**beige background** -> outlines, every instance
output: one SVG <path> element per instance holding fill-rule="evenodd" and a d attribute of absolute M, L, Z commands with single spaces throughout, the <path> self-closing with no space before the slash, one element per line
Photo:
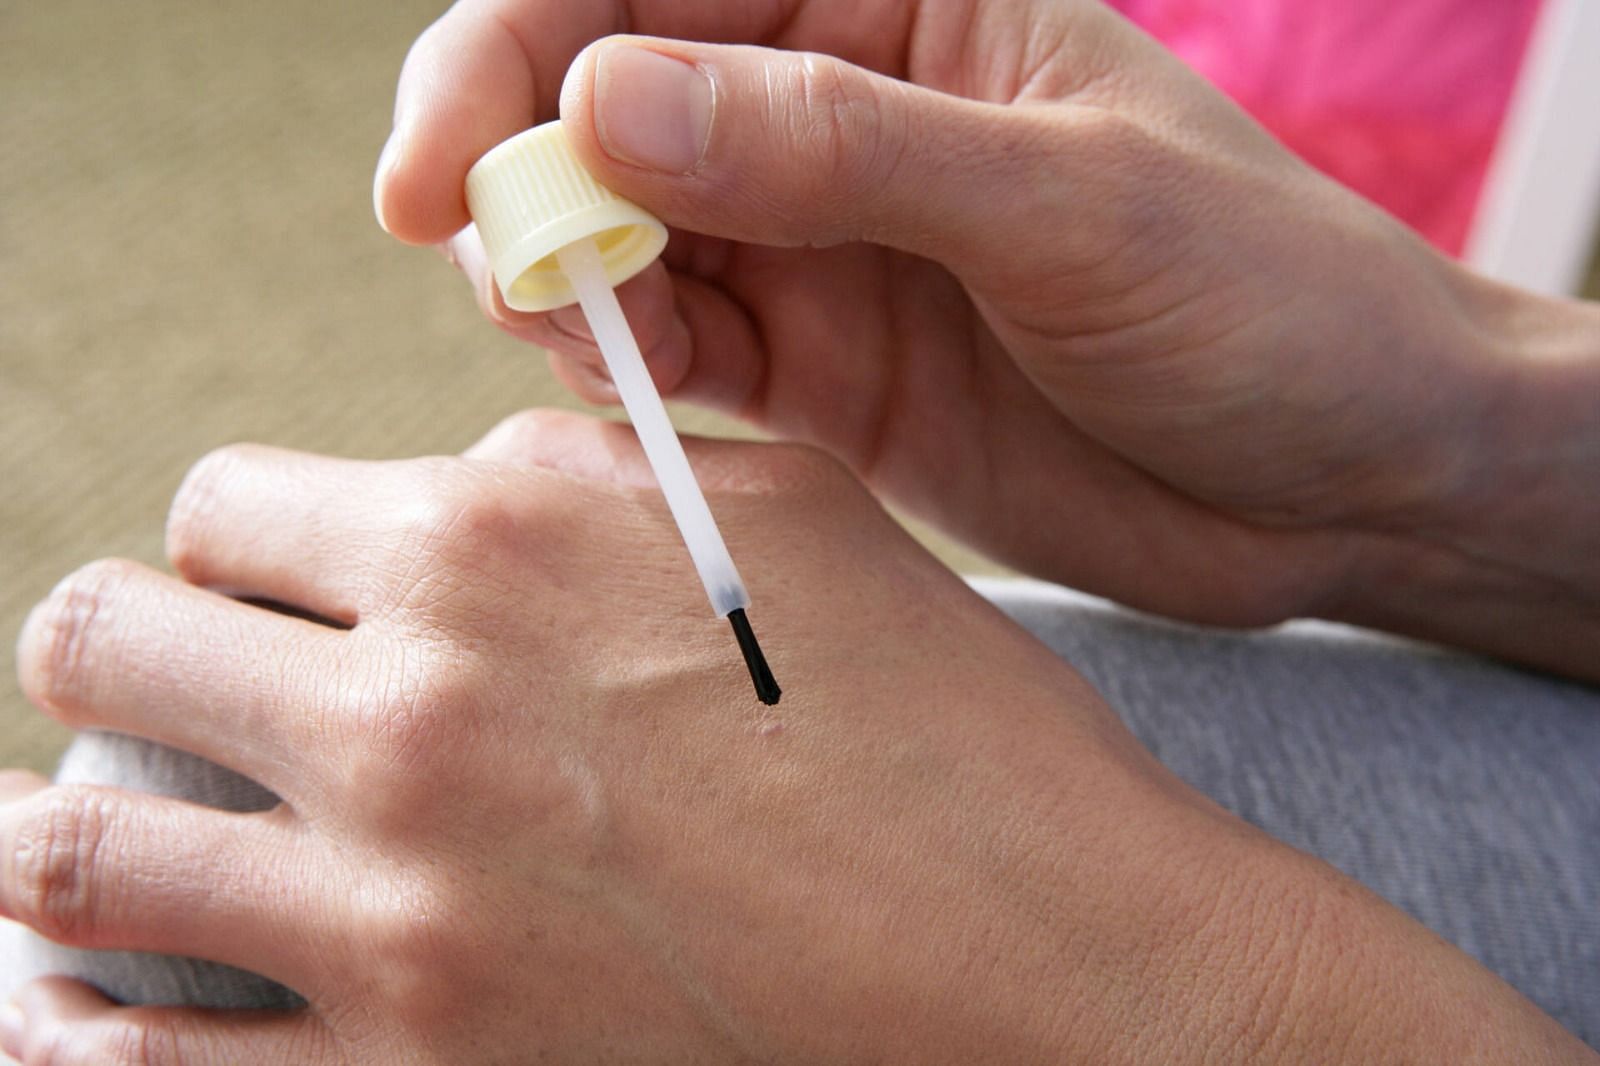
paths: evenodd
<path fill-rule="evenodd" d="M 540 354 L 503 337 L 479 320 L 464 284 L 435 254 L 403 248 L 382 234 L 372 220 L 369 186 L 374 159 L 388 131 L 394 81 L 409 41 L 445 6 L 436 0 L 371 3 L 54 0 L 0 5 L 0 644 L 0 764 L 50 768 L 66 732 L 28 708 L 15 689 L 10 642 L 28 608 L 74 565 L 115 554 L 159 564 L 165 507 L 186 468 L 210 447 L 241 438 L 368 458 L 458 450 L 505 413 L 527 405 L 572 402 L 551 384 Z M 682 423 L 705 432 L 718 426 L 691 416 Z"/>

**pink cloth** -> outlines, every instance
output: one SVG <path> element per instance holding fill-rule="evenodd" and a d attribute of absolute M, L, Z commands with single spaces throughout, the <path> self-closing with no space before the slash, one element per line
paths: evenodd
<path fill-rule="evenodd" d="M 1459 254 L 1540 0 L 1111 0 L 1112 5 L 1160 40 L 1228 94 L 1308 162 L 1389 210 L 1448 253 Z"/>

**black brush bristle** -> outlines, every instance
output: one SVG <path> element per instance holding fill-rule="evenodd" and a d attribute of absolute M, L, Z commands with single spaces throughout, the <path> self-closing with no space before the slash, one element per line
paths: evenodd
<path fill-rule="evenodd" d="M 781 689 L 775 680 L 744 611 L 741 607 L 732 611 L 727 616 L 747 666 L 758 697 L 762 703 L 770 706 L 778 704 L 781 694 Z"/>

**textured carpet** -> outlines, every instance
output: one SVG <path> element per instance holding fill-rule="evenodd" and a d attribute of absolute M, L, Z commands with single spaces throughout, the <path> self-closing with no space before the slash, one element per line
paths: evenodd
<path fill-rule="evenodd" d="M 100 556 L 119 555 L 159 565 L 165 508 L 186 467 L 212 446 L 243 439 L 349 455 L 379 457 L 459 450 L 502 415 L 527 405 L 573 403 L 552 384 L 539 353 L 505 339 L 479 319 L 462 281 L 433 253 L 401 248 L 372 222 L 369 188 L 374 159 L 388 131 L 394 81 L 409 42 L 445 5 L 435 2 L 279 3 L 65 0 L 34 4 L 0 0 L 0 423 L 0 766 L 51 767 L 66 732 L 27 707 L 12 682 L 11 640 L 28 608 L 74 566 Z M 721 423 L 691 415 L 680 423 L 702 432 L 724 431 Z M 956 566 L 975 566 L 969 557 L 947 554 Z"/>
<path fill-rule="evenodd" d="M 0 630 L 7 634 L 4 697 L 0 702 L 0 763 L 49 767 L 65 732 L 26 707 L 11 681 L 11 641 L 28 607 L 75 565 L 108 554 L 160 564 L 165 507 L 186 468 L 210 447 L 242 438 L 369 457 L 460 448 L 498 415 L 548 391 L 539 357 L 482 327 L 463 286 L 433 253 L 400 248 L 373 223 L 369 192 L 372 164 L 388 130 L 394 80 L 409 42 L 442 8 L 439 3 L 206 3 L 57 0 L 47 4 L 6 3 L 0 14 L 0 205 Z"/>

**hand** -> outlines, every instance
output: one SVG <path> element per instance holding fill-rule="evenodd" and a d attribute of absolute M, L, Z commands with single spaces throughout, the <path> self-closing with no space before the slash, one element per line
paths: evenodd
<path fill-rule="evenodd" d="M 197 955 L 252 969 L 304 994 L 304 1012 L 261 1016 L 113 1006 L 84 985 L 51 978 L 22 993 L 24 1063 L 444 1063 L 648 1061 L 1192 1061 L 1402 1048 L 1452 1061 L 1567 1039 L 1513 992 L 1327 868 L 1277 846 L 1188 791 L 1143 752 L 1079 678 L 915 546 L 830 461 L 780 445 L 695 445 L 697 465 L 756 598 L 755 616 L 786 692 L 776 710 L 756 704 L 728 632 L 707 615 L 692 571 L 628 431 L 571 415 L 513 418 L 462 458 L 360 464 L 256 448 L 224 450 L 195 468 L 173 508 L 168 551 L 188 584 L 130 564 L 98 563 L 68 579 L 29 620 L 18 657 L 29 696 L 70 725 L 132 732 L 195 752 L 263 782 L 285 801 L 270 813 L 229 814 L 150 796 L 0 776 L 0 910 L 67 944 Z M 227 599 L 202 587 L 224 587 L 343 623 L 337 629 Z"/>
<path fill-rule="evenodd" d="M 851 60 L 667 40 L 611 40 L 585 53 L 566 80 L 561 109 L 580 153 L 604 181 L 689 231 L 676 234 L 671 264 L 634 284 L 629 306 L 663 386 L 828 448 L 880 489 L 946 528 L 1024 568 L 1162 611 L 1221 621 L 1274 621 L 1325 596 L 1349 563 L 1322 529 L 1393 521 L 1471 456 L 1428 453 L 1418 431 L 1445 361 L 1471 356 L 1440 343 L 1456 323 L 1441 264 L 1393 225 L 1309 172 L 1162 51 L 1097 3 L 896 6 L 848 20 L 872 31 L 840 40 L 842 14 L 816 2 L 792 5 L 784 34 L 742 24 L 743 5 L 720 17 L 645 4 L 633 24 L 645 32 L 761 39 L 786 48 L 827 47 Z M 384 219 L 405 239 L 435 241 L 464 223 L 460 189 L 465 168 L 494 141 L 555 110 L 555 81 L 589 33 L 536 2 L 460 5 L 417 44 L 402 80 L 395 150 L 377 189 Z M 511 319 L 521 333 L 575 355 L 557 364 L 582 393 L 600 400 L 591 351 L 559 329 L 573 316 Z M 713 95 L 715 120 L 674 158 L 660 130 L 686 130 Z M 1480 404 L 1450 394 L 1451 420 L 1472 418 Z M 589 12 L 597 34 L 614 24 L 600 4 Z"/>
<path fill-rule="evenodd" d="M 1536 343 L 1511 328 L 1550 309 L 1507 308 L 1507 293 L 1464 274 L 1379 211 L 1305 167 L 1191 72 L 1101 4 L 1084 0 L 1000 4 L 944 3 L 586 4 L 581 12 L 543 0 L 468 0 L 427 31 L 408 57 L 376 194 L 381 220 L 405 241 L 443 242 L 464 225 L 463 174 L 484 150 L 530 123 L 561 115 L 583 159 L 604 182 L 677 227 L 665 261 L 625 288 L 624 300 L 662 389 L 827 449 L 896 503 L 1014 567 L 1146 609 L 1217 624 L 1260 624 L 1306 614 L 1384 625 L 1576 672 L 1588 671 L 1600 585 L 1569 490 L 1583 476 L 1551 476 L 1550 449 L 1569 454 L 1578 414 L 1510 400 L 1573 389 L 1571 380 L 1531 388 Z M 489 314 L 512 332 L 556 350 L 556 372 L 589 400 L 614 399 L 576 311 L 528 317 L 504 309 L 469 230 L 451 242 Z M 1526 558 L 1530 536 L 1549 546 L 1559 525 L 1564 551 Z M 620 26 L 660 38 L 613 38 L 579 49 Z M 1600 377 L 1599 346 L 1586 385 Z"/>

